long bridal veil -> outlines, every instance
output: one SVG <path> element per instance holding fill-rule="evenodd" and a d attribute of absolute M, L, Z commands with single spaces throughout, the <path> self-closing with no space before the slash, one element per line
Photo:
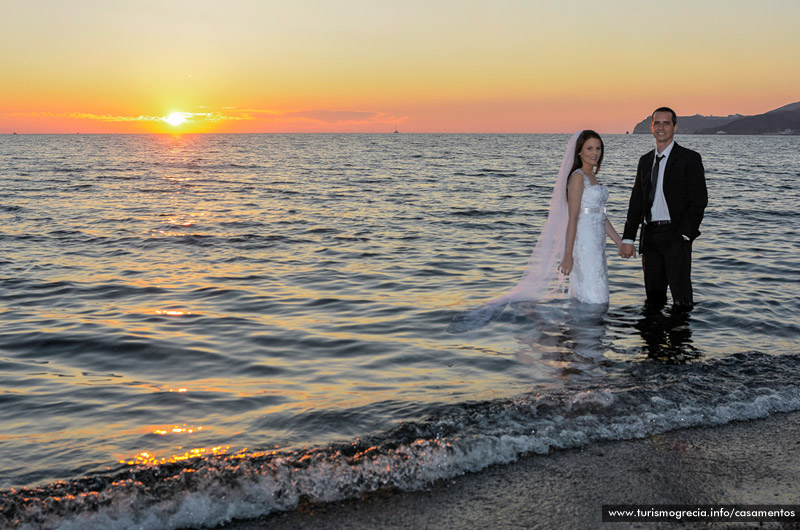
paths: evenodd
<path fill-rule="evenodd" d="M 558 269 L 564 251 L 568 218 L 567 191 L 567 181 L 574 162 L 577 140 L 582 131 L 578 131 L 570 138 L 555 182 L 547 220 L 528 261 L 526 268 L 516 286 L 504 295 L 489 301 L 479 307 L 455 315 L 448 329 L 451 332 L 461 332 L 479 328 L 498 316 L 507 304 L 521 302 L 540 302 L 565 294 L 565 277 Z"/>

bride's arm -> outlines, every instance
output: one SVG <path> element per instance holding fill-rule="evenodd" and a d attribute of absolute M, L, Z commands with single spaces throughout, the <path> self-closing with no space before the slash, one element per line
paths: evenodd
<path fill-rule="evenodd" d="M 577 224 L 584 187 L 584 183 L 582 175 L 578 172 L 574 172 L 569 177 L 567 189 L 567 198 L 569 219 L 566 229 L 566 236 L 564 254 L 559 269 L 562 273 L 567 274 L 571 272 L 573 265 L 573 250 L 577 229 Z"/>
<path fill-rule="evenodd" d="M 606 233 L 614 242 L 617 246 L 619 248 L 622 243 L 621 237 L 619 235 L 608 218 L 606 218 L 605 225 L 605 229 Z"/>

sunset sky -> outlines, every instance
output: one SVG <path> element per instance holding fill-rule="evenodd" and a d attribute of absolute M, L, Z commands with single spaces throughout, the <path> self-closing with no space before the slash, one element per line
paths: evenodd
<path fill-rule="evenodd" d="M 626 132 L 658 106 L 670 105 L 681 114 L 757 114 L 800 100 L 800 3 L 795 0 L 676 0 L 658 3 L 645 0 L 580 1 L 374 0 L 128 0 L 3 0 L 0 28 L 0 133 L 197 132 L 392 132 L 396 127 L 402 132 L 566 132 L 589 127 L 605 133 Z"/>

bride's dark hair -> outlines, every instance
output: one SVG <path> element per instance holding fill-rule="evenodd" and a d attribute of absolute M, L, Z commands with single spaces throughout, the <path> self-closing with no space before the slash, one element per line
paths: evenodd
<path fill-rule="evenodd" d="M 583 146 L 587 140 L 594 138 L 599 139 L 601 146 L 601 154 L 598 160 L 595 172 L 599 172 L 605 151 L 603 141 L 599 134 L 592 130 L 583 130 L 577 140 L 575 154 L 572 168 L 570 171 L 570 175 L 576 170 L 582 167 L 583 164 L 579 156 Z"/>

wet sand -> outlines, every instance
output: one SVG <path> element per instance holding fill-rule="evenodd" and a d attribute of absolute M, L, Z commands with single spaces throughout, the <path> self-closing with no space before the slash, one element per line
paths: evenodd
<path fill-rule="evenodd" d="M 777 414 L 762 420 L 734 423 L 723 426 L 679 430 L 639 440 L 600 443 L 581 449 L 554 452 L 545 456 L 527 456 L 514 463 L 436 483 L 424 491 L 412 492 L 384 491 L 352 500 L 320 505 L 304 504 L 294 512 L 274 514 L 250 521 L 235 521 L 223 528 L 230 530 L 277 529 L 441 529 L 498 528 L 521 529 L 544 528 L 675 528 L 676 524 L 683 527 L 744 528 L 800 528 L 795 524 L 755 523 L 733 525 L 721 523 L 602 523 L 602 505 L 643 503 L 666 504 L 758 504 L 780 505 L 800 504 L 800 413 Z"/>

